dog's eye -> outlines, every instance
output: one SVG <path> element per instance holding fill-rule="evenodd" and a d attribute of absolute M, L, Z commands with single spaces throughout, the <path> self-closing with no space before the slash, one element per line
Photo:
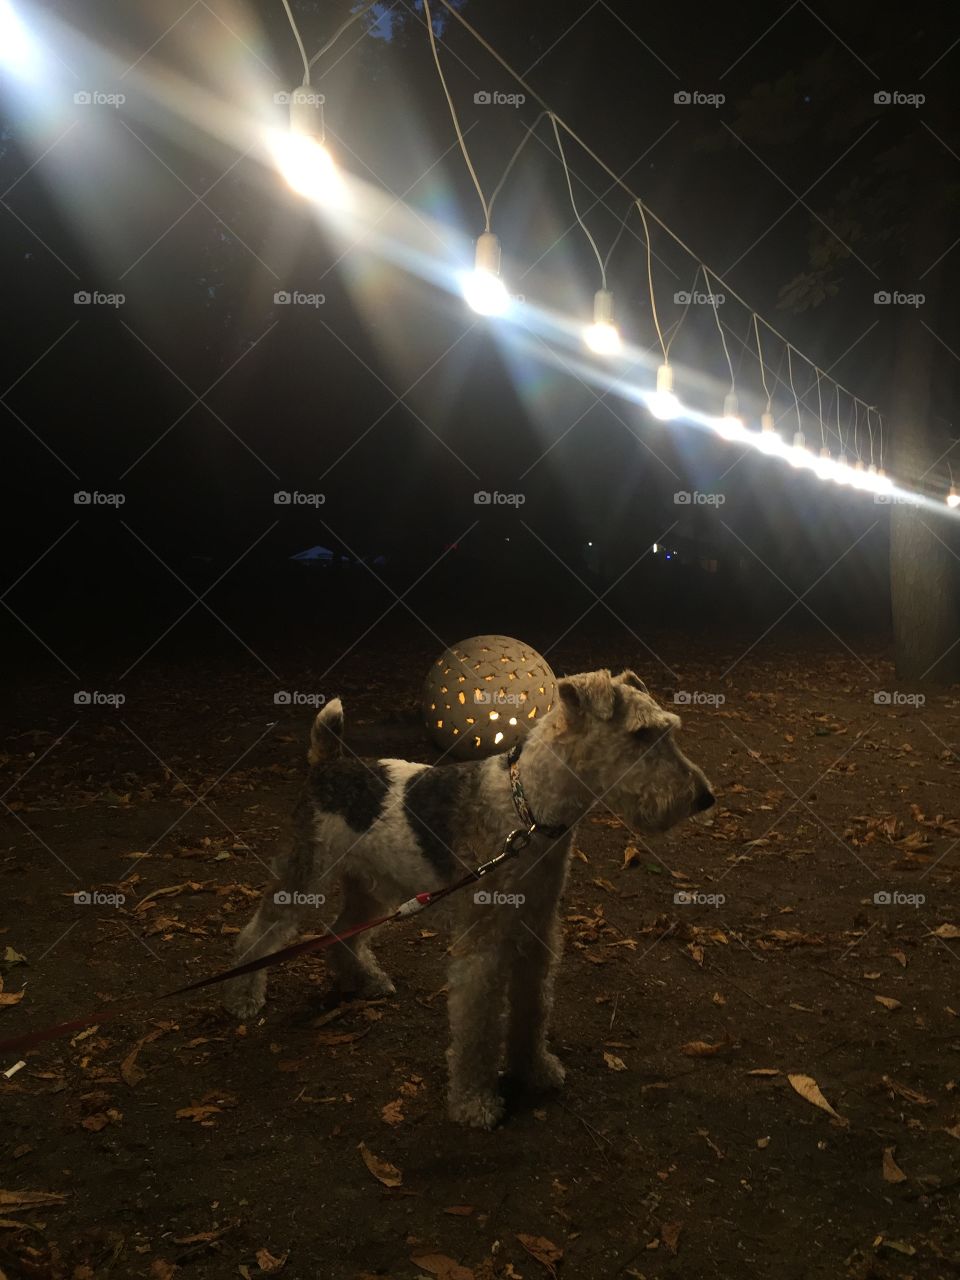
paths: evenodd
<path fill-rule="evenodd" d="M 637 729 L 632 732 L 631 736 L 638 745 L 645 747 L 650 747 L 654 745 L 663 734 L 663 730 L 649 726 Z"/>

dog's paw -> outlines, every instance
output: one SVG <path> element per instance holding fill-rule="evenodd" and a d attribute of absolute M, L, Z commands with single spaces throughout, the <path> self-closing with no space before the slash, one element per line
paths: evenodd
<path fill-rule="evenodd" d="M 532 1090 L 548 1090 L 561 1088 L 566 1078 L 566 1070 L 557 1056 L 548 1050 L 543 1050 L 531 1061 L 516 1067 L 512 1073 Z"/>
<path fill-rule="evenodd" d="M 241 1022 L 246 1022 L 252 1019 L 261 1011 L 265 1004 L 265 994 L 254 989 L 248 987 L 228 992 L 223 999 L 224 1008 Z"/>
<path fill-rule="evenodd" d="M 492 1092 L 461 1096 L 449 1102 L 449 1115 L 453 1121 L 471 1127 L 492 1130 L 500 1123 L 504 1114 L 504 1100 L 497 1094 Z"/>

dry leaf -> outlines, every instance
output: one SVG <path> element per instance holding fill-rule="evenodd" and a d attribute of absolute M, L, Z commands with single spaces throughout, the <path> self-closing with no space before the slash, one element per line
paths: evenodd
<path fill-rule="evenodd" d="M 604 1052 L 603 1057 L 608 1069 L 619 1072 L 628 1070 L 627 1066 L 621 1058 L 608 1052 Z"/>
<path fill-rule="evenodd" d="M 0 1209 L 15 1211 L 19 1209 L 58 1205 L 64 1203 L 66 1199 L 66 1193 L 52 1193 L 37 1191 L 6 1191 L 0 1190 Z"/>
<path fill-rule="evenodd" d="M 797 1093 L 806 1100 L 838 1120 L 843 1120 L 826 1099 L 822 1093 L 816 1081 L 810 1076 L 799 1074 L 788 1074 L 787 1078 L 790 1084 Z"/>
<path fill-rule="evenodd" d="M 454 1216 L 469 1216 L 473 1214 L 474 1210 L 474 1206 L 470 1205 L 454 1205 L 444 1209 L 444 1213 Z"/>
<path fill-rule="evenodd" d="M 898 1096 L 906 1100 L 922 1106 L 934 1105 L 933 1101 L 924 1095 L 898 1082 L 885 1074 L 882 1078 L 882 1083 Z"/>
<path fill-rule="evenodd" d="M 680 1052 L 686 1056 L 700 1057 L 705 1056 L 712 1056 L 725 1053 L 731 1050 L 734 1046 L 728 1035 L 722 1040 L 716 1043 L 710 1043 L 703 1041 L 693 1041 L 680 1046 Z"/>
<path fill-rule="evenodd" d="M 907 1176 L 897 1164 L 894 1158 L 894 1147 L 883 1148 L 882 1167 L 882 1174 L 884 1181 L 891 1183 L 899 1183 L 907 1180 Z"/>
<path fill-rule="evenodd" d="M 177 1265 L 159 1257 L 152 1261 L 149 1274 L 153 1280 L 171 1280 L 179 1269 Z"/>
<path fill-rule="evenodd" d="M 563 1258 L 563 1251 L 547 1238 L 518 1233 L 516 1238 L 527 1252 L 548 1271 L 552 1277 L 556 1277 L 556 1264 Z"/>
<path fill-rule="evenodd" d="M 274 1256 L 265 1248 L 259 1248 L 255 1254 L 260 1271 L 266 1273 L 275 1273 L 280 1271 L 284 1265 L 288 1255 L 286 1252 L 279 1257 Z"/>
<path fill-rule="evenodd" d="M 780 1069 L 770 1068 L 760 1068 L 749 1070 L 746 1074 L 750 1076 L 763 1077 L 769 1077 L 781 1075 Z"/>
<path fill-rule="evenodd" d="M 933 935 L 941 938 L 956 939 L 960 939 L 960 928 L 956 925 L 948 923 L 944 923 L 936 929 L 932 931 Z"/>
<path fill-rule="evenodd" d="M 381 1114 L 384 1121 L 391 1125 L 398 1125 L 405 1119 L 402 1109 L 402 1099 L 399 1098 L 386 1104 L 382 1109 Z"/>
<path fill-rule="evenodd" d="M 87 1117 L 82 1120 L 81 1124 L 84 1129 L 93 1132 L 99 1132 L 109 1124 L 109 1117 L 103 1113 L 97 1113 Z"/>
<path fill-rule="evenodd" d="M 208 1117 L 220 1112 L 221 1108 L 212 1104 L 195 1104 L 192 1106 L 180 1109 L 176 1113 L 176 1118 L 189 1118 L 198 1123 L 205 1121 Z"/>
<path fill-rule="evenodd" d="M 441 1280 L 475 1280 L 474 1272 L 470 1269 L 461 1265 L 448 1256 L 439 1254 L 411 1255 L 411 1260 L 416 1266 Z"/>
<path fill-rule="evenodd" d="M 892 998 L 879 995 L 875 995 L 874 1000 L 885 1008 L 892 1011 L 901 1007 L 901 1002 Z"/>
<path fill-rule="evenodd" d="M 396 1187 L 401 1185 L 403 1176 L 401 1171 L 391 1164 L 381 1159 L 371 1152 L 364 1142 L 358 1144 L 362 1158 L 368 1169 L 383 1185 L 390 1187 Z"/>
<path fill-rule="evenodd" d="M 661 1224 L 660 1237 L 664 1245 L 670 1253 L 676 1255 L 678 1248 L 678 1239 L 683 1225 L 679 1222 L 669 1222 Z"/>

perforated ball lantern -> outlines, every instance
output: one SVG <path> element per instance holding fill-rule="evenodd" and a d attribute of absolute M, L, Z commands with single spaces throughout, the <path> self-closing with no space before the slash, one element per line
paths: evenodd
<path fill-rule="evenodd" d="M 447 649 L 432 665 L 424 683 L 422 707 L 426 728 L 438 748 L 459 759 L 476 758 L 508 750 L 551 709 L 556 697 L 556 679 L 546 660 L 527 644 L 505 636 L 487 635 L 470 638 Z"/>

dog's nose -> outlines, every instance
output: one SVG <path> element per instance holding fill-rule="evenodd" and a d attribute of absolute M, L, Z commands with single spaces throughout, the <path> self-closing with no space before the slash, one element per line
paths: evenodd
<path fill-rule="evenodd" d="M 697 812 L 702 812 L 711 808 L 715 803 L 716 797 L 708 785 L 703 785 L 698 788 L 695 800 L 695 808 Z"/>

